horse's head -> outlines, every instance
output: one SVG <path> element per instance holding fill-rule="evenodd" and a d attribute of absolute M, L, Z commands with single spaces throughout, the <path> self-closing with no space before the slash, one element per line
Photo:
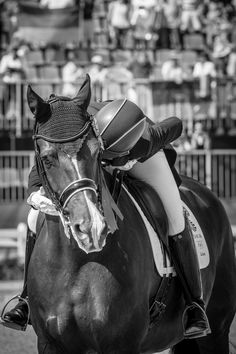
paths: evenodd
<path fill-rule="evenodd" d="M 101 250 L 104 245 L 107 232 L 107 227 L 102 212 L 100 197 L 100 176 L 101 172 L 100 159 L 100 154 L 102 147 L 102 143 L 94 120 L 87 114 L 87 108 L 91 97 L 90 80 L 88 74 L 76 97 L 72 99 L 53 95 L 50 96 L 49 100 L 45 101 L 34 92 L 29 85 L 27 95 L 29 106 L 36 119 L 34 138 L 38 171 L 41 176 L 41 180 L 48 197 L 52 200 L 58 210 L 66 230 L 67 236 L 73 235 L 79 246 L 87 253 Z"/>

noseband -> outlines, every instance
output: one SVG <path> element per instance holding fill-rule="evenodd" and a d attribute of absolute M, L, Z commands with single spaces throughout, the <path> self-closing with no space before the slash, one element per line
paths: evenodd
<path fill-rule="evenodd" d="M 36 163 L 38 172 L 44 188 L 49 197 L 52 201 L 55 206 L 56 210 L 60 212 L 61 216 L 65 214 L 65 210 L 64 210 L 72 196 L 82 191 L 86 190 L 90 190 L 94 192 L 97 197 L 98 191 L 98 187 L 93 179 L 86 178 L 82 178 L 74 181 L 67 186 L 62 192 L 59 197 L 55 193 L 49 183 L 43 163 L 42 159 L 41 159 L 37 143 L 37 140 L 40 139 L 50 142 L 55 143 L 64 143 L 74 141 L 81 138 L 81 143 L 79 147 L 79 151 L 81 149 L 85 141 L 89 131 L 92 127 L 96 137 L 97 137 L 100 142 L 101 149 L 103 149 L 103 145 L 101 139 L 97 126 L 95 119 L 91 116 L 89 116 L 90 119 L 85 123 L 83 127 L 78 134 L 68 138 L 62 139 L 55 139 L 41 135 L 36 133 L 37 129 L 35 126 L 35 132 L 33 136 L 36 158 Z"/>

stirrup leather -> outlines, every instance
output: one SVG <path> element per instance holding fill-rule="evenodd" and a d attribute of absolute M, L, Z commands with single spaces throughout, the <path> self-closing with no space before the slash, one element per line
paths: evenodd
<path fill-rule="evenodd" d="M 183 313 L 182 319 L 182 323 L 184 335 L 185 340 L 186 339 L 193 339 L 203 337 L 211 333 L 211 331 L 208 319 L 204 310 L 198 303 L 194 302 L 191 302 L 193 303 L 187 306 L 186 307 Z M 187 320 L 187 314 L 188 310 L 190 310 L 193 308 L 198 308 L 202 313 L 206 323 L 207 327 L 205 330 L 196 330 L 198 331 L 191 333 L 193 334 L 187 334 L 185 328 Z"/>
<path fill-rule="evenodd" d="M 0 318 L 0 324 L 1 324 L 6 327 L 17 330 L 24 331 L 25 331 L 29 323 L 30 319 L 30 307 L 28 301 L 28 297 L 26 298 L 21 297 L 20 295 L 16 295 L 8 301 L 4 307 L 3 307 Z M 15 300 L 16 299 L 18 299 L 25 302 L 28 308 L 28 315 L 26 323 L 24 326 L 22 326 L 13 322 L 9 322 L 4 319 L 5 311 L 9 303 Z"/>

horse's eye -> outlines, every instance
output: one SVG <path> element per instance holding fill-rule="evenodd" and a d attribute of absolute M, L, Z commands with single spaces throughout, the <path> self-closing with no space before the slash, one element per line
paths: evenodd
<path fill-rule="evenodd" d="M 43 156 L 42 159 L 44 164 L 46 168 L 50 168 L 52 165 L 52 159 L 51 159 L 47 156 Z"/>
<path fill-rule="evenodd" d="M 56 154 L 49 154 L 41 156 L 43 162 L 46 168 L 48 169 L 54 165 L 55 165 L 56 161 L 56 156 L 57 158 Z"/>

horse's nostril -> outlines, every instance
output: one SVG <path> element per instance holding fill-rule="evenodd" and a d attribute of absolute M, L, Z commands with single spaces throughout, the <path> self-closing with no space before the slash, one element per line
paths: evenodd
<path fill-rule="evenodd" d="M 75 232 L 77 233 L 81 232 L 81 229 L 79 224 L 75 224 L 74 227 Z"/>
<path fill-rule="evenodd" d="M 68 217 L 69 217 L 70 213 L 69 214 L 69 209 L 65 208 L 64 207 L 63 214 Z"/>

